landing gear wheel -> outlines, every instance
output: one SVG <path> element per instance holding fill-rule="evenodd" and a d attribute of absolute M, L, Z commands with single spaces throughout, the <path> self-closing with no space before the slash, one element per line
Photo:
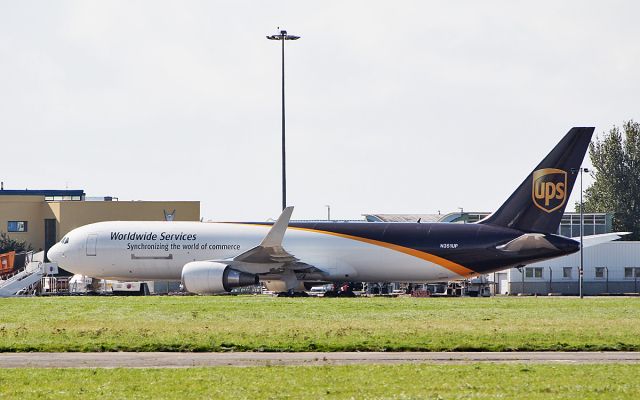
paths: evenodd
<path fill-rule="evenodd" d="M 277 295 L 277 297 L 309 297 L 309 295 L 305 292 L 293 292 L 289 291 L 291 292 L 279 292 Z"/>
<path fill-rule="evenodd" d="M 334 291 L 329 291 L 325 292 L 324 297 L 356 297 L 356 294 L 352 291 L 351 290 L 347 291 L 338 291 L 332 290 Z"/>

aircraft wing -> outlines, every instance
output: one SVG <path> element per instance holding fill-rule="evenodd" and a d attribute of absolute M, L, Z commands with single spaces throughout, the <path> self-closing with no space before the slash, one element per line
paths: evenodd
<path fill-rule="evenodd" d="M 286 207 L 260 244 L 230 259 L 220 260 L 210 260 L 220 263 L 226 264 L 241 271 L 259 274 L 271 273 L 278 274 L 295 272 L 298 273 L 323 273 L 321 270 L 309 264 L 302 262 L 292 254 L 283 248 L 282 243 L 287 228 L 293 211 L 293 207 Z"/>
<path fill-rule="evenodd" d="M 277 263 L 290 263 L 299 260 L 286 251 L 281 245 L 293 211 L 293 207 L 286 207 L 265 237 L 259 245 L 233 258 L 235 262 L 258 263 Z"/>
<path fill-rule="evenodd" d="M 614 233 L 609 233 L 593 235 L 585 236 L 583 238 L 583 245 L 585 248 L 608 242 L 610 241 L 614 241 L 619 239 L 623 236 L 630 234 L 632 232 L 612 232 Z M 574 238 L 575 240 L 579 240 L 579 238 Z"/>

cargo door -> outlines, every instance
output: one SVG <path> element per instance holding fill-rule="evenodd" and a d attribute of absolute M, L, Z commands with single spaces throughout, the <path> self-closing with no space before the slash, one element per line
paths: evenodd
<path fill-rule="evenodd" d="M 97 238 L 97 234 L 88 234 L 86 242 L 86 255 L 89 256 L 96 256 Z"/>

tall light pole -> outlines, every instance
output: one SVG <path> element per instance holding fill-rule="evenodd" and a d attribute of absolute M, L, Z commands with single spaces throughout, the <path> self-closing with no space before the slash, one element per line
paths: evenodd
<path fill-rule="evenodd" d="M 325 205 L 325 206 L 327 209 L 327 221 L 330 221 L 331 220 L 330 213 L 330 205 Z"/>
<path fill-rule="evenodd" d="M 583 242 L 584 225 L 583 198 L 583 172 L 589 172 L 589 169 L 580 167 L 579 169 L 572 168 L 571 171 L 574 174 L 578 172 L 580 173 L 580 256 L 579 279 L 579 295 L 582 300 L 583 296 L 584 271 Z"/>
<path fill-rule="evenodd" d="M 282 94 L 282 119 L 281 123 L 282 127 L 282 200 L 282 209 L 286 209 L 286 157 L 285 134 L 285 41 L 290 40 L 296 40 L 300 38 L 299 36 L 289 35 L 286 30 L 281 30 L 278 26 L 279 33 L 274 35 L 266 36 L 267 39 L 272 40 L 278 40 L 282 42 Z"/>

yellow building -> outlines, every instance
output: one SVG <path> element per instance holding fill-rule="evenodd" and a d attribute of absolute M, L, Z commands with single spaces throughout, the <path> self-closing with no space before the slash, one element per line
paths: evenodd
<path fill-rule="evenodd" d="M 200 201 L 118 201 L 114 198 L 87 199 L 83 190 L 0 190 L 0 232 L 7 232 L 10 238 L 27 242 L 36 250 L 47 250 L 67 233 L 77 227 L 96 222 L 114 220 L 129 221 L 133 220 L 150 221 L 161 221 L 167 219 L 167 214 L 175 221 L 200 221 Z"/>

